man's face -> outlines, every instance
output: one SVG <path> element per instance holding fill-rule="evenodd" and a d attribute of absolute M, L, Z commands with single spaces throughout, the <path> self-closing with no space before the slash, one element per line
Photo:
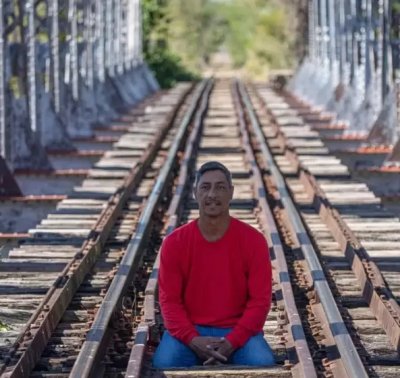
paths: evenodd
<path fill-rule="evenodd" d="M 218 170 L 211 170 L 206 172 L 201 176 L 194 193 L 197 201 L 199 205 L 200 215 L 205 215 L 211 217 L 216 217 L 229 212 L 229 204 L 233 196 L 233 186 L 230 186 L 226 177 L 222 171 Z"/>

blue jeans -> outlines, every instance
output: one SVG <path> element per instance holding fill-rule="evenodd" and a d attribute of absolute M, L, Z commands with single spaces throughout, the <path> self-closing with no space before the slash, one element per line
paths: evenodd
<path fill-rule="evenodd" d="M 161 341 L 153 357 L 153 366 L 160 369 L 176 367 L 188 367 L 202 364 L 202 362 L 192 350 L 186 345 L 170 335 L 168 331 L 165 331 Z M 265 340 L 261 331 L 260 333 L 250 338 L 244 346 L 236 350 L 229 358 L 228 363 L 240 365 L 265 366 L 270 366 L 275 364 L 275 360 L 271 349 Z M 203 326 L 195 326 L 201 336 L 220 337 L 226 336 L 233 328 L 219 328 Z"/>

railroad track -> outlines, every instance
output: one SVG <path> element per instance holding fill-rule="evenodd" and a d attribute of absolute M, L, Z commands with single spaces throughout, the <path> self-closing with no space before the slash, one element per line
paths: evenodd
<path fill-rule="evenodd" d="M 96 287 L 107 286 L 113 275 L 116 263 L 121 259 L 124 248 L 135 228 L 136 219 L 141 203 L 146 197 L 146 187 L 151 186 L 158 169 L 163 163 L 163 158 L 191 101 L 187 86 L 180 86 L 158 99 L 151 109 L 151 116 L 145 114 L 147 110 L 143 109 L 143 114 L 130 118 L 137 123 L 95 167 L 81 186 L 75 189 L 73 194 L 58 205 L 57 210 L 30 232 L 31 237 L 23 242 L 21 246 L 11 251 L 7 260 L 1 262 L 1 308 L 3 313 L 13 325 L 2 338 L 0 371 L 5 376 L 16 376 L 25 375 L 35 367 L 43 351 L 51 353 L 46 362 L 46 355 L 39 366 L 58 366 L 62 371 L 64 367 L 63 358 L 69 364 L 67 356 L 59 356 L 56 350 L 71 349 L 69 345 L 56 346 L 68 341 L 66 337 L 57 336 L 57 332 L 68 334 L 69 329 L 63 332 L 55 328 L 67 310 L 66 317 L 75 309 L 77 299 L 82 304 L 78 305 L 94 317 L 98 302 L 103 294 L 101 289 L 96 294 Z M 91 277 L 98 267 L 92 269 L 98 258 L 100 266 L 105 260 L 109 267 L 108 275 L 99 273 Z M 72 340 L 77 335 L 72 332 L 71 345 L 79 350 L 79 342 Z M 85 287 L 94 289 L 92 293 L 84 295 Z M 83 316 L 82 320 L 86 325 L 91 321 Z M 81 318 L 72 314 L 76 322 Z M 56 352 L 49 351 L 53 345 Z M 81 331 L 86 329 L 78 324 Z M 56 335 L 51 339 L 54 330 Z M 14 321 L 19 317 L 19 323 Z"/>
<path fill-rule="evenodd" d="M 331 293 L 328 285 L 333 283 L 322 279 L 324 272 L 311 257 L 311 240 L 306 240 L 305 229 L 292 222 L 293 212 L 289 212 L 290 216 L 281 211 L 282 202 L 276 205 L 277 197 L 289 198 L 287 193 L 275 193 L 272 180 L 277 180 L 277 178 L 264 177 L 266 184 L 270 183 L 269 206 L 275 210 L 276 227 L 265 202 L 261 199 L 262 181 L 260 177 L 258 186 L 251 182 L 247 175 L 247 190 L 243 181 L 235 180 L 235 187 L 240 188 L 239 193 L 247 193 L 249 202 L 257 196 L 259 204 L 248 205 L 247 214 L 240 213 L 235 209 L 236 215 L 256 225 L 262 223 L 254 214 L 255 207 L 262 207 L 261 214 L 270 214 L 264 226 L 275 238 L 269 242 L 274 246 L 274 252 L 285 251 L 289 259 L 291 266 L 288 273 L 283 260 L 277 258 L 273 259 L 276 285 L 274 292 L 281 293 L 286 282 L 281 278 L 291 276 L 298 285 L 293 285 L 296 290 L 297 302 L 301 297 L 301 316 L 303 324 L 296 323 L 296 313 L 290 310 L 293 319 L 286 319 L 288 311 L 279 317 L 287 330 L 280 329 L 275 325 L 275 333 L 283 336 L 284 353 L 279 354 L 278 340 L 269 340 L 281 358 L 281 363 L 286 361 L 287 370 L 241 371 L 240 375 L 253 376 L 278 375 L 301 370 L 302 376 L 312 376 L 310 362 L 311 358 L 307 356 L 304 346 L 297 345 L 303 340 L 300 329 L 306 334 L 312 353 L 317 375 L 356 376 L 363 376 L 367 375 L 357 351 L 338 308 L 334 312 L 332 308 L 334 301 L 322 300 L 323 304 L 317 299 Z M 235 107 L 231 106 L 228 111 L 210 109 L 210 117 L 221 116 L 205 122 L 204 136 L 199 149 L 198 164 L 213 158 L 218 158 L 228 165 L 234 172 L 234 177 L 246 178 L 249 168 L 256 165 L 249 152 L 245 155 L 239 146 L 246 146 L 246 140 L 238 141 L 236 137 L 220 139 L 224 132 L 228 135 L 233 136 L 238 134 L 237 120 L 231 118 Z M 141 342 L 145 337 L 133 347 L 130 376 L 139 376 L 139 368 L 133 363 L 142 360 L 141 352 L 145 351 Z M 201 370 L 190 372 L 194 376 L 213 376 L 216 372 Z M 149 365 L 145 366 L 143 376 L 157 376 L 157 372 L 153 371 Z M 153 281 L 147 291 L 150 304 L 153 300 L 155 283 Z M 187 370 L 183 372 L 163 372 L 164 376 L 176 376 L 190 374 Z M 224 375 L 238 375 L 237 370 L 224 370 L 217 373 Z M 304 265 L 304 254 L 309 255 L 307 261 L 313 268 L 313 273 L 307 272 L 308 266 Z M 280 305 L 281 310 L 290 305 L 290 293 L 286 292 L 286 302 Z M 289 352 L 294 344 L 298 355 L 291 361 Z M 148 313 L 143 317 L 151 323 L 156 321 Z M 277 237 L 280 233 L 284 237 L 282 242 L 277 243 Z M 276 309 L 276 302 L 269 316 L 273 316 Z M 177 216 L 172 219 L 172 224 L 177 223 Z M 142 330 L 146 333 L 146 324 L 142 324 Z M 259 162 L 269 165 L 258 156 Z M 189 212 L 187 218 L 196 216 Z M 300 236 L 302 240 L 292 241 Z M 252 195 L 255 186 L 256 196 Z M 258 176 L 253 169 L 253 176 Z M 304 253 L 299 255 L 299 248 Z M 230 102 L 224 99 L 223 103 Z M 233 158 L 234 164 L 229 160 Z M 153 303 L 149 308 L 155 307 Z M 267 336 L 272 337 L 268 331 Z M 264 203 L 263 208 L 260 203 Z M 285 289 L 290 290 L 290 286 Z M 295 334 L 291 333 L 295 329 Z M 170 214 L 174 213 L 171 209 Z"/>
<path fill-rule="evenodd" d="M 380 207 L 378 201 L 365 186 L 353 183 L 344 167 L 321 146 L 318 135 L 307 129 L 297 111 L 269 89 L 247 87 L 240 83 L 204 81 L 187 96 L 187 88 L 180 88 L 161 99 L 157 119 L 165 121 L 165 127 L 139 128 L 122 138 L 99 166 L 98 171 L 84 182 L 75 199 L 69 198 L 60 203 L 59 210 L 30 233 L 35 236 L 13 251 L 0 268 L 0 305 L 6 304 L 10 314 L 26 311 L 34 321 L 20 328 L 15 335 L 8 334 L 9 345 L 3 341 L 0 369 L 4 376 L 72 376 L 147 377 L 210 376 L 253 377 L 275 376 L 396 377 L 399 371 L 399 283 L 395 274 L 400 270 L 395 260 L 396 248 L 385 250 L 385 239 L 396 245 L 400 222 Z M 158 371 L 151 367 L 151 356 L 159 340 L 162 322 L 157 300 L 158 251 L 162 237 L 181 224 L 198 216 L 196 206 L 190 195 L 194 169 L 208 160 L 219 160 L 232 171 L 235 190 L 230 213 L 262 231 L 269 242 L 273 267 L 273 303 L 264 327 L 265 335 L 277 358 L 276 367 L 252 369 L 228 366 Z M 153 115 L 138 115 L 154 126 Z M 373 249 L 375 237 L 380 243 L 379 251 Z M 64 289 L 68 293 L 59 301 Z M 183 103 L 179 111 L 174 106 Z"/>
<path fill-rule="evenodd" d="M 399 270 L 399 219 L 381 206 L 379 198 L 375 197 L 365 184 L 352 180 L 346 166 L 342 165 L 339 160 L 331 156 L 321 142 L 319 135 L 311 130 L 299 115 L 301 111 L 289 107 L 284 98 L 280 98 L 269 89 L 259 89 L 258 93 L 252 90 L 252 99 L 260 108 L 258 112 L 264 126 L 263 131 L 269 143 L 280 151 L 276 159 L 281 170 L 286 173 L 286 181 L 292 195 L 296 200 L 303 222 L 312 238 L 313 244 L 319 251 L 319 257 L 338 302 L 339 308 L 365 366 L 370 376 L 388 377 L 397 376 L 400 370 L 399 353 L 400 320 L 399 295 L 400 280 L 396 277 Z"/>

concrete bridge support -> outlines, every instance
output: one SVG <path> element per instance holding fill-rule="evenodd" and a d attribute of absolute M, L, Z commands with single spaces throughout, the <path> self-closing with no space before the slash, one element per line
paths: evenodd
<path fill-rule="evenodd" d="M 332 122 L 343 121 L 349 126 L 348 130 L 369 133 L 368 142 L 395 145 L 400 140 L 400 128 L 398 92 L 399 94 L 400 48 L 398 41 L 399 28 L 393 20 L 399 19 L 393 14 L 397 11 L 389 0 L 367 0 L 360 2 L 349 0 L 309 0 L 308 4 L 309 38 L 308 55 L 294 76 L 288 87 L 292 92 L 309 102 L 311 106 L 323 108 L 334 115 Z"/>
<path fill-rule="evenodd" d="M 155 79 L 142 59 L 140 1 L 94 0 L 43 0 L 35 1 L 0 0 L 0 34 L 5 37 L 0 39 L 0 155 L 11 170 L 25 168 L 52 169 L 47 151 L 73 150 L 75 137 L 92 137 L 94 127 L 119 117 L 120 111 L 127 109 L 158 89 Z"/>

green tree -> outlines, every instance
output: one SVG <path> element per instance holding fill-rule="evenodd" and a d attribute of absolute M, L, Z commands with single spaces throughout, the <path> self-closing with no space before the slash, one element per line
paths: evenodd
<path fill-rule="evenodd" d="M 169 0 L 168 15 L 170 20 L 169 43 L 170 47 L 173 52 L 181 57 L 183 62 L 191 69 L 199 73 L 209 62 L 211 55 L 217 51 L 224 39 L 224 19 L 216 10 L 215 4 L 209 0 Z"/>
<path fill-rule="evenodd" d="M 143 51 L 144 57 L 151 70 L 153 71 L 159 83 L 162 88 L 169 88 L 175 85 L 176 81 L 187 81 L 197 79 L 197 76 L 191 72 L 183 65 L 179 56 L 171 52 L 169 48 L 169 25 L 170 21 L 167 15 L 167 8 L 168 4 L 167 0 L 142 0 L 143 42 Z"/>
<path fill-rule="evenodd" d="M 261 0 L 144 0 L 144 44 L 145 56 L 151 68 L 155 70 L 158 79 L 162 86 L 170 86 L 178 80 L 186 80 L 196 76 L 192 73 L 199 74 L 209 65 L 212 55 L 219 51 L 229 51 L 233 68 L 241 68 L 246 70 L 253 76 L 264 76 L 269 68 L 288 68 L 294 63 L 295 31 L 293 18 L 296 14 L 295 7 L 291 6 L 289 1 Z"/>
<path fill-rule="evenodd" d="M 293 41 L 293 34 L 290 30 L 290 19 L 287 8 L 283 5 L 273 1 L 245 0 L 245 1 L 235 0 L 219 4 L 226 18 L 228 27 L 227 36 L 225 42 L 230 52 L 235 67 L 243 67 L 252 76 L 263 76 L 270 68 L 289 68 L 293 63 L 294 58 L 292 53 Z"/>

